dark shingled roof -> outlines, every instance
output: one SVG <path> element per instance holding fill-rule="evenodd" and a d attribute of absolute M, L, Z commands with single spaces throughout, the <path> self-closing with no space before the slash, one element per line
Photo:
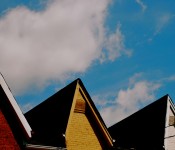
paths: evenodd
<path fill-rule="evenodd" d="M 134 148 L 137 150 L 162 150 L 164 143 L 165 122 L 166 113 L 167 105 L 168 95 L 166 95 L 149 105 L 135 113 L 123 120 L 115 124 L 108 129 L 111 135 L 116 141 L 116 143 L 117 147 L 130 148 Z"/>
<path fill-rule="evenodd" d="M 74 95 L 77 83 L 78 80 L 76 80 L 70 84 L 59 91 L 55 94 L 50 97 L 26 113 L 25 116 L 27 120 L 32 128 L 33 132 L 33 137 L 31 142 L 32 144 L 36 144 L 52 146 L 65 147 L 65 143 L 64 139 L 63 134 L 65 134 L 66 129 L 70 112 Z"/>
<path fill-rule="evenodd" d="M 31 127 L 34 133 L 30 143 L 32 144 L 36 144 L 43 145 L 61 147 L 65 147 L 65 139 L 63 135 L 64 134 L 65 134 L 68 121 L 75 91 L 78 82 L 85 93 L 96 113 L 98 117 L 101 121 L 105 127 L 106 127 L 104 122 L 95 106 L 90 97 L 81 80 L 77 79 L 62 89 L 52 96 L 26 113 L 25 116 Z"/>

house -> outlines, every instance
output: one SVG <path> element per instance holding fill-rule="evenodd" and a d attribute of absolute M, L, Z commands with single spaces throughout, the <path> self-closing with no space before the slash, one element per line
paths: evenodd
<path fill-rule="evenodd" d="M 100 115 L 92 100 L 82 82 L 80 79 L 77 79 L 40 104 L 35 107 L 26 113 L 25 116 L 27 120 L 32 128 L 32 133 L 33 131 L 32 137 L 28 143 L 26 148 L 30 150 L 35 149 L 56 149 L 79 150 L 107 150 L 112 148 L 113 144 L 112 139 L 103 120 Z"/>
<path fill-rule="evenodd" d="M 135 113 L 121 121 L 115 124 L 108 129 L 111 135 L 116 141 L 116 147 L 118 147 L 118 149 L 123 149 L 144 150 L 175 150 L 175 107 L 169 95 L 166 95 L 161 98 Z"/>
<path fill-rule="evenodd" d="M 0 149 L 3 150 L 18 150 L 23 149 L 25 148 L 25 144 L 31 137 L 31 129 L 27 121 L 21 111 L 12 94 L 4 79 L 2 75 L 0 73 Z"/>
<path fill-rule="evenodd" d="M 0 73 L 0 149 L 17 150 L 25 149 L 30 150 L 85 150 L 107 150 L 112 148 L 113 144 L 112 139 L 103 120 L 84 86 L 80 78 L 74 81 L 64 88 L 59 91 L 55 94 L 28 112 L 24 116 L 11 92 L 2 75 Z"/>
<path fill-rule="evenodd" d="M 123 120 L 115 124 L 107 129 L 107 128 L 104 122 L 85 87 L 80 79 L 77 79 L 50 97 L 23 115 L 11 92 L 2 75 L 0 73 L 0 149 L 27 150 L 113 150 L 165 150 L 174 150 L 175 146 L 175 107 L 169 95 L 166 95 L 154 102 L 135 113 Z"/>

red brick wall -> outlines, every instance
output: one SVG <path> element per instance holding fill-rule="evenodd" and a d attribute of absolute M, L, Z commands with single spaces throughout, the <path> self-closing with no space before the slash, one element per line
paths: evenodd
<path fill-rule="evenodd" d="M 0 111 L 0 150 L 20 150 L 20 148 L 16 140 L 15 139 L 10 127 L 8 123 L 1 110 Z"/>

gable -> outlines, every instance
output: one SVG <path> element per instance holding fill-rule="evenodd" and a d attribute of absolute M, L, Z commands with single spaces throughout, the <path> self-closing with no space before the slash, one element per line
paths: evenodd
<path fill-rule="evenodd" d="M 78 94 L 76 101 L 75 99 L 75 107 L 70 119 L 69 125 L 66 131 L 66 146 L 68 150 L 70 149 L 73 150 L 94 150 L 94 149 L 98 150 L 102 149 L 102 146 L 100 142 L 102 142 L 99 135 L 97 133 L 97 129 L 96 131 L 94 123 L 92 119 L 91 120 L 92 116 L 88 111 L 88 108 L 86 102 L 81 95 L 79 91 Z"/>
<path fill-rule="evenodd" d="M 109 134 L 105 125 L 97 112 L 96 108 L 93 104 L 92 100 L 88 97 L 86 89 L 81 85 L 81 80 L 80 83 L 78 82 L 72 106 L 68 124 L 66 132 L 66 140 L 68 150 L 69 148 L 73 150 L 80 149 L 90 150 L 99 149 L 106 149 L 110 147 L 112 147 L 112 139 Z"/>
<path fill-rule="evenodd" d="M 71 83 L 43 102 L 31 110 L 26 113 L 25 115 L 33 130 L 33 135 L 30 144 L 37 145 L 51 146 L 60 147 L 66 147 L 69 142 L 75 138 L 70 138 L 73 133 L 69 132 L 73 129 L 70 129 L 75 125 L 78 129 L 77 125 L 81 125 L 82 131 L 84 133 L 84 126 L 81 124 L 85 123 L 87 127 L 91 132 L 91 134 L 100 148 L 101 144 L 101 141 L 103 141 L 103 146 L 112 147 L 112 139 L 109 134 L 107 129 L 99 113 L 82 83 L 79 78 Z M 77 124 L 74 124 L 76 118 L 80 118 L 77 123 Z M 93 142 L 93 140 L 90 141 Z M 83 141 L 86 142 L 88 141 Z"/>

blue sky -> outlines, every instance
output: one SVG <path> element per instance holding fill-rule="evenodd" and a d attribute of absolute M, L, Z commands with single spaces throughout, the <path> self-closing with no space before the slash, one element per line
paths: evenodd
<path fill-rule="evenodd" d="M 84 84 L 99 110 L 108 126 L 118 121 L 150 103 L 168 93 L 175 102 L 175 73 L 174 69 L 175 41 L 175 0 L 170 0 L 166 1 L 162 0 L 149 1 L 141 0 L 96 0 L 90 1 L 76 0 L 12 0 L 0 0 L 0 69 L 23 111 L 27 110 L 38 104 L 72 81 L 77 78 L 81 78 Z"/>

